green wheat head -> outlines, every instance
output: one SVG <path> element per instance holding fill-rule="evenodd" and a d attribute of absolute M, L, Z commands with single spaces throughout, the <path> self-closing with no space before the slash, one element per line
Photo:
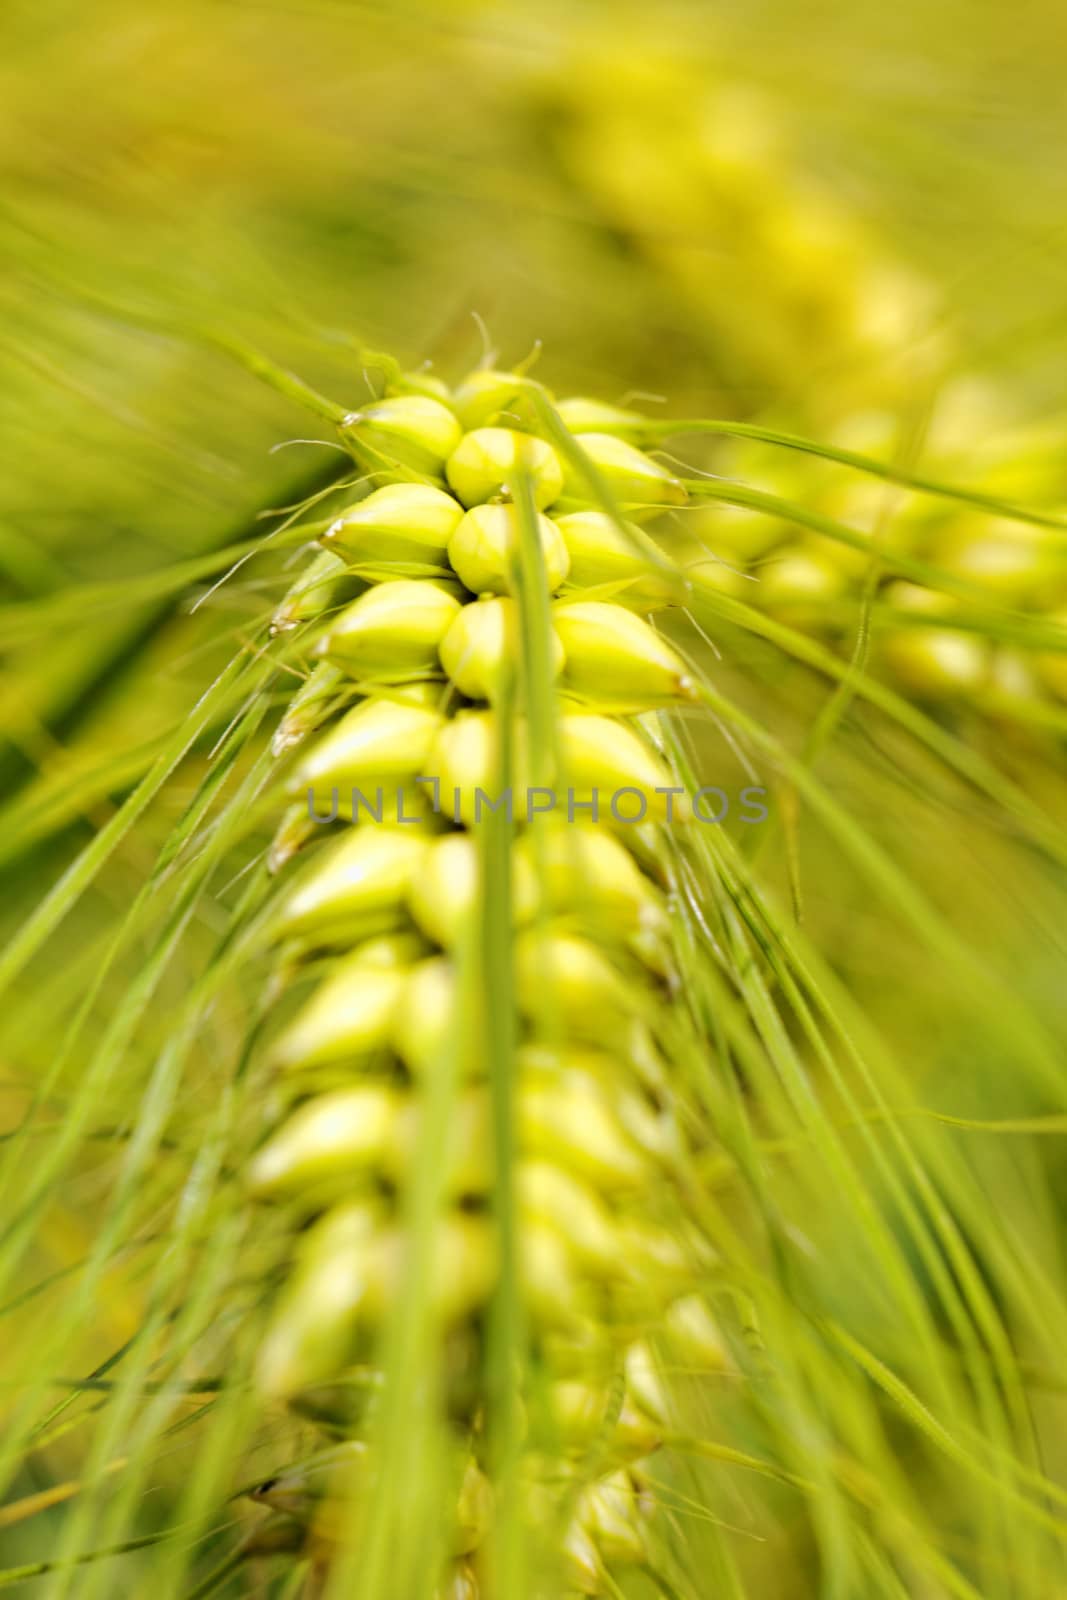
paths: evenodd
<path fill-rule="evenodd" d="M 810 524 L 759 592 L 778 627 L 814 629 L 812 569 L 844 593 L 883 552 L 821 509 L 752 504 L 746 487 L 716 506 L 722 483 L 679 473 L 649 451 L 670 426 L 592 399 L 560 401 L 523 375 L 484 368 L 456 388 L 395 374 L 385 397 L 332 418 L 358 469 L 349 501 L 313 527 L 319 547 L 272 618 L 270 633 L 305 676 L 272 735 L 283 814 L 268 859 L 277 884 L 255 916 L 254 945 L 274 949 L 275 972 L 249 1068 L 263 1114 L 241 1184 L 279 1222 L 264 1325 L 252 1353 L 254 1392 L 268 1414 L 289 1410 L 322 1434 L 249 1491 L 267 1510 L 202 1594 L 246 1560 L 284 1552 L 308 1595 L 544 1596 L 705 1590 L 669 1537 L 679 1491 L 656 1465 L 665 1447 L 716 1457 L 687 1410 L 739 1377 L 745 1344 L 774 1366 L 774 1344 L 738 1280 L 725 1297 L 712 1293 L 732 1230 L 706 1192 L 707 1177 L 744 1122 L 745 1083 L 774 1068 L 772 990 L 806 1014 L 769 928 L 753 942 L 737 914 L 753 890 L 743 858 L 701 800 L 693 719 L 722 717 L 814 802 L 806 772 L 719 692 L 676 619 L 725 604 L 743 587 L 742 562 L 781 547 L 798 521 Z M 956 706 L 979 687 L 944 619 L 968 576 L 977 597 L 990 564 L 965 552 L 955 569 L 923 567 L 919 626 L 881 658 L 891 681 Z M 1043 536 L 1004 509 L 1005 547 L 1031 559 Z M 751 1469 L 803 1486 L 807 1473 L 723 1448 Z M 833 470 L 860 460 L 829 449 Z"/>
<path fill-rule="evenodd" d="M 375 1543 L 372 1521 L 354 1535 L 381 1489 L 376 1421 L 389 1414 L 396 1371 L 379 1372 L 383 1328 L 436 1353 L 441 1370 L 422 1398 L 448 1421 L 442 1473 L 452 1493 L 388 1547 L 389 1572 L 405 1593 L 442 1563 L 439 1594 L 607 1593 L 617 1571 L 648 1562 L 644 1530 L 654 1498 L 644 1464 L 672 1423 L 655 1340 L 671 1336 L 690 1365 L 725 1365 L 725 1347 L 698 1288 L 715 1250 L 683 1205 L 686 1178 L 708 1137 L 670 1062 L 700 1046 L 705 1024 L 688 1007 L 668 904 L 684 855 L 661 828 L 690 810 L 675 770 L 637 718 L 664 706 L 694 707 L 700 692 L 689 665 L 639 613 L 661 611 L 682 588 L 669 563 L 632 520 L 688 499 L 679 481 L 639 448 L 640 418 L 590 401 L 553 406 L 543 390 L 515 375 L 483 370 L 456 391 L 388 396 L 341 420 L 341 435 L 365 473 L 364 493 L 320 534 L 327 551 L 278 611 L 274 631 L 313 630 L 318 664 L 282 719 L 274 747 L 295 750 L 286 784 L 296 799 L 271 852 L 277 868 L 347 800 L 351 821 L 313 857 L 267 919 L 287 977 L 321 976 L 267 1051 L 287 1109 L 251 1162 L 249 1188 L 260 1201 L 285 1202 L 303 1225 L 256 1365 L 263 1394 L 309 1411 L 351 1439 L 307 1471 L 295 1511 L 292 1477 L 261 1491 L 315 1569 Z"/>

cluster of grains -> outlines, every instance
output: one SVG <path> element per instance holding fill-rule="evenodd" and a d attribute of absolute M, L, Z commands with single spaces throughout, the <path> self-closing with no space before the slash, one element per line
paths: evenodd
<path fill-rule="evenodd" d="M 736 396 L 762 411 L 768 400 L 788 392 L 791 410 L 822 430 L 830 420 L 875 404 L 901 408 L 912 405 L 917 388 L 942 373 L 951 352 L 937 295 L 928 280 L 886 251 L 884 238 L 864 220 L 862 206 L 843 204 L 840 185 L 804 167 L 806 128 L 793 128 L 783 117 L 781 100 L 726 71 L 717 75 L 698 51 L 690 61 L 664 51 L 654 25 L 638 49 L 628 28 L 625 47 L 610 51 L 600 36 L 553 66 L 541 87 L 548 130 L 563 166 L 591 210 L 661 282 L 666 304 L 680 309 L 687 340 L 703 339 L 710 368 Z"/>
<path fill-rule="evenodd" d="M 336 1471 L 348 1473 L 369 1432 L 365 1405 L 383 1326 L 411 1263 L 405 1204 L 421 1154 L 435 1073 L 455 1074 L 427 1289 L 460 1467 L 450 1563 L 439 1592 L 456 1600 L 492 1593 L 483 1552 L 494 1500 L 486 1448 L 485 1333 L 498 1275 L 492 1091 L 481 1015 L 489 998 L 463 977 L 485 899 L 478 795 L 500 804 L 493 780 L 501 725 L 514 729 L 514 815 L 509 888 L 514 1024 L 512 1087 L 517 1274 L 538 1396 L 526 1396 L 522 1461 L 524 1511 L 558 1594 L 614 1593 L 612 1571 L 645 1561 L 649 1492 L 644 1466 L 669 1416 L 649 1330 L 668 1337 L 688 1368 L 720 1367 L 723 1345 L 696 1287 L 707 1274 L 708 1248 L 685 1223 L 680 1174 L 691 1142 L 672 1081 L 672 1043 L 681 1028 L 664 875 L 663 821 L 678 807 L 677 783 L 639 718 L 656 708 L 687 705 L 698 693 L 687 665 L 646 617 L 671 601 L 672 574 L 636 521 L 686 501 L 685 487 L 637 444 L 641 419 L 592 401 L 561 401 L 549 426 L 516 376 L 480 370 L 453 393 L 433 387 L 376 401 L 345 420 L 341 435 L 365 474 L 364 493 L 321 535 L 323 550 L 276 616 L 276 631 L 308 626 L 318 662 L 277 729 L 293 806 L 274 845 L 281 892 L 270 924 L 283 972 L 296 983 L 269 1051 L 281 1112 L 254 1156 L 249 1181 L 258 1202 L 287 1205 L 299 1225 L 258 1363 L 261 1391 L 347 1433 Z M 308 1504 L 284 1476 L 261 1494 L 290 1517 L 294 1542 L 328 1566 L 339 1503 L 328 1472 Z M 552 712 L 545 751 L 532 738 L 535 669 Z M 644 823 L 621 823 L 610 802 L 626 789 L 628 819 L 640 803 Z M 527 779 L 550 787 L 554 800 L 529 809 Z"/>
<path fill-rule="evenodd" d="M 798 525 L 780 512 L 719 505 L 704 507 L 688 519 L 686 548 L 674 552 L 701 581 L 811 635 L 851 651 L 865 590 L 872 633 L 867 669 L 910 698 L 947 709 L 970 709 L 1023 720 L 1056 721 L 1067 698 L 1067 658 L 1061 637 L 1067 629 L 1067 541 L 1062 530 L 905 489 L 828 461 L 739 439 L 717 454 L 714 467 L 723 477 L 837 522 L 858 536 L 853 546 Z M 927 477 L 963 483 L 993 498 L 1043 508 L 1053 522 L 1067 490 L 1057 452 L 1046 441 L 1013 438 L 1006 428 L 985 472 L 977 477 L 958 465 L 948 451 L 925 467 Z M 839 444 L 887 462 L 893 459 L 897 441 L 892 417 L 870 413 L 836 433 Z M 973 426 L 968 425 L 967 448 L 973 456 Z"/>

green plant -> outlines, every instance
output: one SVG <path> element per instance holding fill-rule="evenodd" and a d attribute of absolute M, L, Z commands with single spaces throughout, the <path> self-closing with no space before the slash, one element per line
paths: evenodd
<path fill-rule="evenodd" d="M 115 1180 L 74 1311 L 163 1209 L 166 1239 L 131 1340 L 41 1420 L 30 1380 L 3 1461 L 92 1417 L 74 1397 L 108 1388 L 74 1507 L 50 1571 L 53 1594 L 102 1592 L 105 1553 L 160 1540 L 159 1592 L 207 1594 L 244 1592 L 264 1566 L 272 1593 L 386 1596 L 760 1593 L 775 1568 L 735 1548 L 728 1509 L 744 1482 L 747 1514 L 769 1542 L 797 1523 L 828 1594 L 968 1594 L 1044 1594 L 1060 1562 L 1061 1492 L 1042 1469 L 1020 1343 L 1053 1371 L 1063 1312 L 1039 1256 L 997 1222 L 946 1118 L 928 1117 L 878 1032 L 757 872 L 761 829 L 721 827 L 696 807 L 710 727 L 723 726 L 765 770 L 782 830 L 798 800 L 969 1005 L 1029 1096 L 1058 1092 L 1056 1046 L 817 775 L 818 741 L 800 756 L 720 684 L 686 612 L 703 624 L 755 632 L 837 681 L 821 739 L 855 694 L 1058 862 L 1063 844 L 1036 804 L 965 744 L 794 626 L 737 602 L 684 529 L 720 486 L 649 451 L 664 432 L 744 432 L 717 422 L 662 424 L 591 400 L 560 401 L 524 375 L 483 370 L 451 392 L 380 357 L 386 392 L 355 414 L 254 363 L 335 425 L 357 468 L 329 486 L 335 506 L 298 506 L 258 550 L 315 545 L 306 568 L 166 746 L 148 776 L 30 919 L 0 967 L 8 983 L 34 956 L 204 729 L 219 737 L 115 940 L 144 939 L 150 958 L 93 1048 L 40 1173 L 29 1158 L 33 1107 L 14 1145 L 29 1180 L 2 1262 L 9 1273 L 99 1102 L 109 1105 L 128 1042 L 199 907 L 224 908 L 211 961 L 178 986 Z M 184 1441 L 195 1464 L 162 1528 L 132 1536 L 139 1499 Z M 222 1009 L 227 1062 L 193 1119 L 177 1095 L 184 1062 L 204 1049 Z M 795 499 L 774 508 L 735 485 L 728 497 L 855 549 L 865 536 Z M 968 493 L 827 446 L 836 463 L 962 504 Z M 109 966 L 105 959 L 68 1031 L 39 1107 L 65 1071 Z M 62 1329 L 36 1351 L 35 1380 L 52 1382 Z M 251 991 L 238 1026 L 224 1002 L 244 971 Z M 1039 525 L 1056 519 L 993 501 L 984 509 Z M 219 1504 L 236 1491 L 236 1529 L 220 1525 Z"/>
<path fill-rule="evenodd" d="M 656 544 L 638 524 L 707 491 L 701 479 L 681 480 L 640 449 L 657 430 L 637 414 L 578 399 L 555 405 L 542 387 L 516 375 L 483 369 L 455 391 L 400 392 L 338 422 L 363 474 L 363 495 L 319 534 L 351 579 L 373 585 L 346 607 L 304 617 L 330 692 L 297 701 L 283 720 L 293 806 L 272 854 L 283 869 L 351 791 L 352 814 L 265 917 L 288 984 L 325 971 L 266 1051 L 284 1110 L 249 1168 L 252 1195 L 284 1207 L 300 1229 L 257 1360 L 259 1388 L 348 1440 L 255 1491 L 277 1511 L 257 1538 L 292 1548 L 329 1592 L 480 1594 L 614 1593 L 634 1570 L 669 1592 L 678 1575 L 656 1539 L 655 1451 L 688 1438 L 664 1371 L 737 1372 L 705 1293 L 723 1245 L 700 1193 L 719 1130 L 692 1075 L 717 1074 L 736 1039 L 716 1013 L 724 994 L 682 906 L 734 871 L 700 836 L 699 782 L 683 744 L 647 714 L 728 706 L 649 621 L 702 591 L 730 591 L 678 534 Z M 622 793 L 639 798 L 639 823 L 615 805 Z M 407 1499 L 418 1462 L 419 1498 Z"/>
<path fill-rule="evenodd" d="M 604 713 L 694 703 L 690 667 L 633 609 L 649 576 L 649 543 L 626 519 L 686 498 L 676 479 L 611 429 L 633 421 L 605 406 L 571 434 L 542 391 L 511 374 L 481 371 L 452 396 L 396 395 L 342 420 L 340 432 L 366 475 L 363 494 L 319 536 L 351 576 L 375 585 L 344 609 L 308 619 L 334 686 L 327 729 L 305 722 L 287 783 L 296 800 L 278 862 L 301 812 L 336 817 L 340 793 L 360 822 L 323 847 L 268 921 L 291 977 L 325 955 L 327 973 L 268 1050 L 291 1107 L 251 1164 L 252 1194 L 291 1206 L 304 1226 L 258 1361 L 261 1389 L 360 1437 L 356 1453 L 325 1457 L 322 1494 L 292 1519 L 293 1543 L 327 1566 L 342 1528 L 364 1574 L 376 1551 L 404 1593 L 451 1548 L 454 1564 L 441 1593 L 606 1592 L 616 1568 L 646 1564 L 643 1458 L 658 1445 L 671 1416 L 649 1344 L 673 1319 L 689 1360 L 717 1367 L 727 1355 L 699 1290 L 712 1247 L 685 1215 L 684 1190 L 705 1135 L 668 1062 L 699 1044 L 701 1024 L 681 1003 L 666 900 L 671 844 L 643 826 L 637 859 L 623 843 L 632 827 L 615 797 L 625 789 L 647 815 L 664 821 L 674 775 L 647 741 Z M 379 1415 L 419 1426 L 395 1390 L 412 1369 L 440 1349 L 439 1393 L 455 1519 L 443 1504 L 406 1548 L 376 1531 L 398 1517 L 374 1471 Z M 607 549 L 613 580 L 576 591 L 568 575 Z M 350 1377 L 384 1358 L 387 1391 Z M 349 1519 L 338 1508 L 349 1472 Z"/>

